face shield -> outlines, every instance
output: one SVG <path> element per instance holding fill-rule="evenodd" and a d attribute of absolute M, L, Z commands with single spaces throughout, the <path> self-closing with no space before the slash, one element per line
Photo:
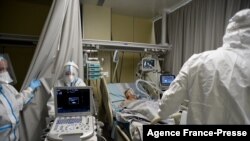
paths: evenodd
<path fill-rule="evenodd" d="M 69 62 L 65 64 L 64 69 L 64 79 L 65 83 L 68 83 L 66 84 L 74 82 L 75 80 L 78 76 L 78 66 L 72 62 Z"/>
<path fill-rule="evenodd" d="M 17 81 L 16 80 L 15 74 L 13 70 L 12 64 L 10 60 L 8 55 L 6 54 L 0 54 L 0 83 L 11 84 L 13 85 L 16 84 Z"/>

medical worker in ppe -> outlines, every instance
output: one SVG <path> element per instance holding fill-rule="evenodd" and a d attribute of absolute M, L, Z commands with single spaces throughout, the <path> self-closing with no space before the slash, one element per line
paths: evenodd
<path fill-rule="evenodd" d="M 11 85 L 14 81 L 12 77 L 13 75 L 14 74 L 10 75 L 11 71 L 10 70 L 11 63 L 5 59 L 5 55 L 0 55 L 0 141 L 18 141 L 19 139 L 19 134 L 18 127 L 20 123 L 19 117 L 21 113 L 19 113 L 28 102 L 32 99 L 34 95 L 33 94 L 34 90 L 38 88 L 41 84 L 39 80 L 32 80 L 28 88 L 20 93 Z"/>
<path fill-rule="evenodd" d="M 66 86 L 70 87 L 79 86 L 86 86 L 86 85 L 81 78 L 78 77 L 78 72 L 79 68 L 78 67 L 73 61 L 69 61 L 64 65 L 64 69 L 63 73 L 61 77 L 56 83 L 54 86 L 56 87 L 61 86 Z M 55 116 L 54 99 L 54 89 L 52 89 L 50 95 L 51 93 L 51 96 L 47 103 L 48 111 L 48 113 L 49 117 L 54 118 Z"/>
<path fill-rule="evenodd" d="M 163 96 L 160 101 L 160 107 L 158 115 L 150 122 L 154 124 L 162 119 L 166 119 L 170 115 L 177 111 L 184 99 L 188 99 L 189 101 L 187 116 L 187 124 L 250 124 L 250 62 L 250 9 L 244 9 L 235 14 L 229 21 L 223 40 L 223 46 L 215 50 L 193 55 L 188 60 L 183 66 L 175 80 L 170 86 L 168 90 L 164 92 Z"/>

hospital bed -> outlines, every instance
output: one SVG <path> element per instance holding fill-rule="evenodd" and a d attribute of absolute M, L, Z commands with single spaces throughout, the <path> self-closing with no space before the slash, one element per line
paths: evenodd
<path fill-rule="evenodd" d="M 147 96 L 142 92 L 146 92 L 144 91 L 139 91 L 136 87 L 135 83 L 113 83 L 107 84 L 104 78 L 101 78 L 100 89 L 102 94 L 103 100 L 103 104 L 105 111 L 105 118 L 106 122 L 105 122 L 108 127 L 108 128 L 112 133 L 112 137 L 116 140 L 123 141 L 127 141 L 134 140 L 134 138 L 138 139 L 138 137 L 141 141 L 142 132 L 137 130 L 138 129 L 142 129 L 142 125 L 144 124 L 148 124 L 151 122 L 148 120 L 144 120 L 144 118 L 140 118 L 140 120 L 133 121 L 133 125 L 132 126 L 132 122 L 127 123 L 121 122 L 117 119 L 117 114 L 120 114 L 120 106 L 119 106 L 125 99 L 124 95 L 124 91 L 128 89 L 128 88 L 132 88 L 139 98 L 140 99 L 147 99 Z M 132 134 L 131 130 L 131 126 L 136 127 L 132 130 L 133 132 Z M 173 119 L 171 124 L 175 123 L 174 122 Z M 134 136 L 135 131 L 137 135 Z M 155 112 L 158 109 L 154 109 Z M 130 135 L 133 134 L 133 136 Z"/>
<path fill-rule="evenodd" d="M 103 106 L 105 114 L 104 115 L 103 121 L 107 127 L 108 131 L 108 133 L 113 132 L 108 136 L 112 136 L 115 140 L 126 141 L 130 141 L 130 139 L 128 135 L 124 132 L 122 130 L 119 126 L 114 124 L 114 119 L 112 107 L 111 103 L 112 103 L 109 96 L 110 91 L 109 91 L 107 83 L 105 79 L 106 78 L 101 78 L 100 85 L 100 89 L 102 96 Z"/>

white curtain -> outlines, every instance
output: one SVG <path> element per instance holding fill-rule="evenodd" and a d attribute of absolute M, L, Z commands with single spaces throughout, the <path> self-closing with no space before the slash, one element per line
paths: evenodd
<path fill-rule="evenodd" d="M 28 105 L 21 114 L 21 124 L 20 129 L 21 137 L 21 141 L 39 141 L 42 131 L 45 127 L 45 118 L 47 115 L 47 110 L 46 103 L 49 97 L 48 92 L 53 86 L 54 83 L 62 73 L 64 63 L 71 60 L 78 64 L 80 70 L 78 75 L 83 79 L 82 50 L 82 39 L 81 28 L 80 9 L 80 5 L 79 0 L 54 0 L 42 32 L 40 36 L 39 41 L 28 72 L 22 87 L 22 90 L 28 86 L 32 79 L 39 79 L 43 78 L 45 80 L 42 87 L 35 92 L 35 96 L 31 104 Z M 44 84 L 46 84 L 46 90 Z"/>
<path fill-rule="evenodd" d="M 165 70 L 169 71 L 176 75 L 177 75 L 183 64 L 192 54 L 215 49 L 222 45 L 222 40 L 229 18 L 235 14 L 238 10 L 245 8 L 250 7 L 250 0 L 193 0 L 190 3 L 171 13 L 167 15 L 167 33 L 169 38 L 169 42 L 173 47 L 169 54 L 169 55 Z"/>

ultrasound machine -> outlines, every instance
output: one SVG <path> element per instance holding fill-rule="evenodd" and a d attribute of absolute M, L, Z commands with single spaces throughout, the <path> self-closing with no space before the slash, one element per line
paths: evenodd
<path fill-rule="evenodd" d="M 48 134 L 47 139 L 49 141 L 85 141 L 96 141 L 97 139 L 95 129 L 96 128 L 95 123 L 95 118 L 93 115 L 94 106 L 93 97 L 93 92 L 91 87 L 85 86 L 83 87 L 55 87 L 54 89 L 55 111 L 56 117 L 50 130 Z"/>

